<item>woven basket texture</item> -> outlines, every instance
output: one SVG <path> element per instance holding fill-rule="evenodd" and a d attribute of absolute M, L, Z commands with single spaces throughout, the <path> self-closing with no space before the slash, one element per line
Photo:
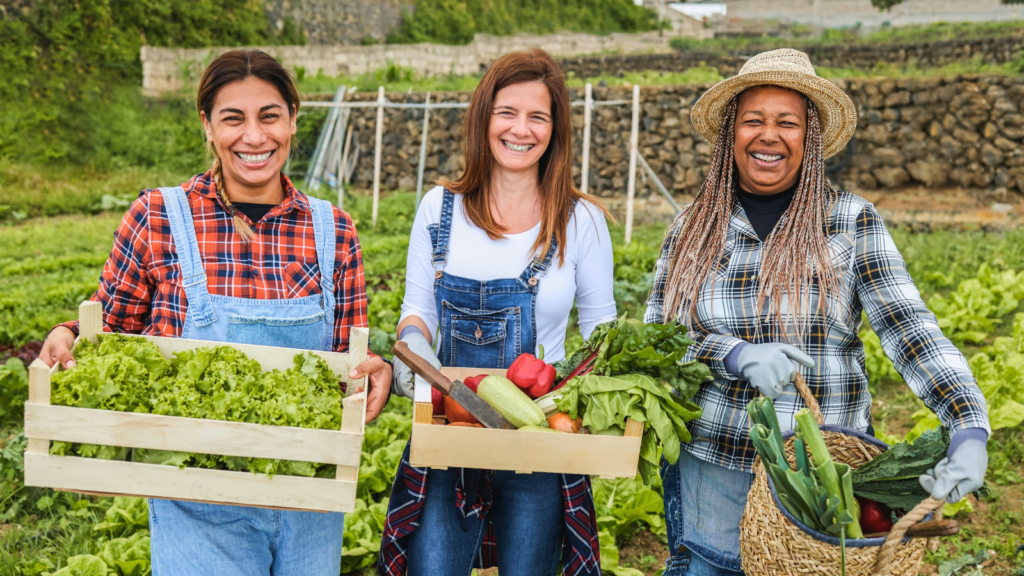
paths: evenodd
<path fill-rule="evenodd" d="M 740 545 L 743 569 L 747 576 L 840 576 L 841 551 L 839 546 L 829 544 L 815 538 L 787 519 L 775 504 L 764 467 L 758 458 L 753 466 L 755 477 L 740 525 Z M 855 437 L 823 429 L 822 433 L 834 461 L 849 464 L 853 469 L 861 466 L 883 451 L 880 447 L 869 444 Z M 911 539 L 898 547 L 886 576 L 916 576 L 926 548 L 927 539 Z M 846 568 L 848 576 L 867 576 L 873 573 L 880 546 L 854 548 L 848 545 L 846 549 Z M 793 437 L 786 440 L 787 459 L 795 463 Z"/>

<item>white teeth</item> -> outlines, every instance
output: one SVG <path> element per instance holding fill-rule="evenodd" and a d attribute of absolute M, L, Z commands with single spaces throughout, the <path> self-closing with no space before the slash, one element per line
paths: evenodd
<path fill-rule="evenodd" d="M 751 154 L 756 158 L 763 161 L 768 162 L 774 162 L 782 159 L 784 157 L 781 155 L 770 155 L 755 153 Z"/>
<path fill-rule="evenodd" d="M 513 144 L 507 141 L 502 140 L 503 145 L 508 149 L 518 152 L 525 152 L 531 149 L 535 145 L 519 145 Z"/>
<path fill-rule="evenodd" d="M 273 152 L 273 151 L 258 155 L 252 155 L 236 152 L 236 155 L 246 163 L 254 164 L 263 162 L 270 158 Z"/>

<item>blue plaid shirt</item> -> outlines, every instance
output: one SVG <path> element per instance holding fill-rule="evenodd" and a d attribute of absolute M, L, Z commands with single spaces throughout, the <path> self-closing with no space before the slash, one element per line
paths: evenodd
<path fill-rule="evenodd" d="M 797 346 L 815 359 L 816 367 L 799 369 L 820 405 L 826 423 L 865 430 L 870 422 L 871 401 L 862 343 L 858 336 L 863 311 L 880 338 L 883 348 L 904 380 L 951 431 L 967 428 L 982 428 L 990 432 L 985 400 L 962 354 L 942 333 L 933 314 L 926 308 L 899 251 L 872 204 L 847 192 L 840 192 L 829 221 L 828 241 L 834 267 L 842 285 L 840 293 L 830 296 L 825 311 L 818 307 L 817 283 L 812 288 L 810 300 L 811 315 L 809 327 Z M 694 401 L 704 409 L 701 417 L 688 423 L 693 439 L 682 447 L 698 458 L 732 469 L 750 471 L 756 454 L 748 435 L 749 423 L 745 407 L 758 391 L 727 371 L 723 360 L 741 342 L 761 343 L 777 341 L 780 330 L 768 313 L 755 314 L 763 245 L 737 201 L 733 209 L 721 260 L 699 295 L 694 324 L 704 329 L 691 335 L 694 339 L 686 360 L 699 359 L 711 368 L 715 381 L 703 384 Z M 645 316 L 646 323 L 664 323 L 663 306 L 668 264 L 684 221 L 681 215 L 672 225 L 656 265 L 654 285 Z M 794 428 L 794 413 L 805 406 L 791 384 L 774 404 L 783 429 Z"/>

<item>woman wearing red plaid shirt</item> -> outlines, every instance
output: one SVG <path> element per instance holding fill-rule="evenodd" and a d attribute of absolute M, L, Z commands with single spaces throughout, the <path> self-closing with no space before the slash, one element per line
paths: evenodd
<path fill-rule="evenodd" d="M 209 65 L 200 83 L 197 104 L 214 161 L 212 169 L 177 187 L 144 190 L 123 219 L 93 299 L 103 304 L 105 324 L 109 331 L 294 348 L 346 351 L 351 327 L 367 326 L 365 285 L 358 239 L 350 216 L 324 201 L 310 198 L 295 189 L 281 170 L 289 154 L 299 103 L 298 94 L 286 70 L 263 51 L 245 49 L 226 52 Z M 259 574 L 337 576 L 341 566 L 343 514 L 289 511 L 166 500 L 149 500 L 153 573 L 162 576 L 205 574 L 248 576 Z M 373 420 L 386 403 L 392 368 L 380 357 L 372 357 L 352 370 L 350 378 L 371 377 L 366 420 Z M 57 326 L 48 336 L 40 357 L 50 364 L 75 365 L 70 351 L 77 331 L 77 322 Z"/>

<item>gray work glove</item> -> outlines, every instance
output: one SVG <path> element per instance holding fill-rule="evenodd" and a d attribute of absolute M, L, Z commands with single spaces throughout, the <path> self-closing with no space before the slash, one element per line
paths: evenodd
<path fill-rule="evenodd" d="M 793 381 L 798 371 L 797 363 L 813 369 L 815 363 L 813 359 L 793 346 L 777 343 L 748 344 L 739 353 L 737 360 L 739 376 L 761 392 L 766 397 L 776 400 L 782 393 L 784 388 Z"/>
<path fill-rule="evenodd" d="M 393 360 L 393 370 L 392 393 L 409 398 L 414 399 L 415 382 L 419 378 L 401 361 L 396 356 Z M 399 339 L 407 344 L 411 352 L 425 359 L 436 368 L 440 369 L 441 365 L 430 344 L 418 329 L 404 331 L 404 336 Z"/>
<path fill-rule="evenodd" d="M 986 442 L 975 439 L 968 439 L 958 446 L 950 456 L 939 461 L 934 468 L 919 477 L 919 481 L 922 487 L 931 494 L 932 498 L 939 500 L 945 499 L 948 503 L 955 503 L 970 493 L 982 487 L 988 462 Z"/>

